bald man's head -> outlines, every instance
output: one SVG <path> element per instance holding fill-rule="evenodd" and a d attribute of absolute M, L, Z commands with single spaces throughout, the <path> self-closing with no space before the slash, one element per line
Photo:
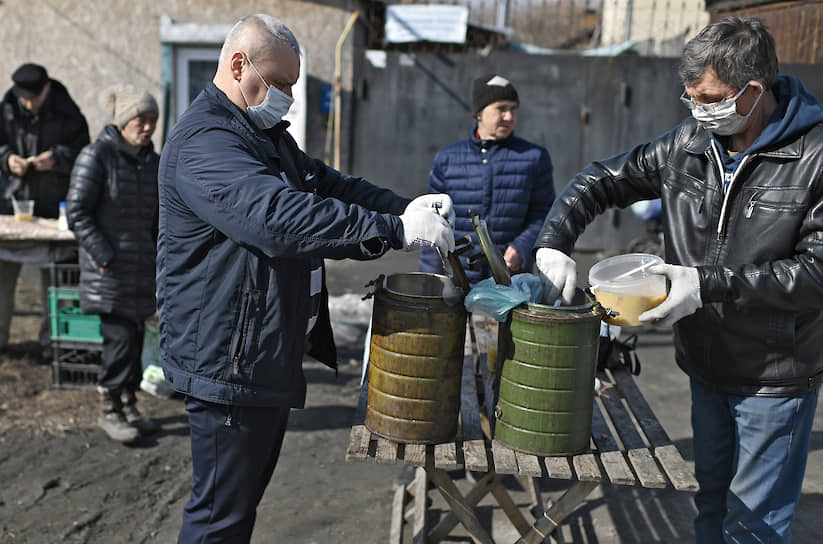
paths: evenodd
<path fill-rule="evenodd" d="M 273 87 L 291 97 L 291 88 L 298 81 L 300 69 L 300 55 L 298 42 L 291 31 L 278 19 L 264 14 L 248 15 L 236 23 L 227 36 L 222 48 L 218 65 L 213 82 L 217 88 L 225 93 L 229 100 L 245 112 L 250 107 L 262 104 L 268 93 L 269 88 Z"/>
<path fill-rule="evenodd" d="M 231 29 L 225 40 L 221 51 L 219 63 L 224 64 L 229 61 L 233 52 L 238 50 L 243 51 L 253 60 L 270 56 L 274 54 L 279 46 L 286 45 L 299 55 L 299 45 L 296 38 L 288 27 L 278 19 L 266 14 L 253 14 L 242 18 Z"/>

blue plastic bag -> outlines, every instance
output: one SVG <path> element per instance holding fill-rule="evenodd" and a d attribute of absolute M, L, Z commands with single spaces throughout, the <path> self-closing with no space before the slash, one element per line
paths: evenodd
<path fill-rule="evenodd" d="M 497 285 L 491 277 L 477 283 L 465 297 L 464 306 L 468 312 L 478 312 L 492 317 L 500 322 L 506 321 L 510 310 L 525 302 L 538 302 L 542 299 L 543 287 L 541 280 L 537 276 L 525 273 L 512 276 L 512 286 Z"/>

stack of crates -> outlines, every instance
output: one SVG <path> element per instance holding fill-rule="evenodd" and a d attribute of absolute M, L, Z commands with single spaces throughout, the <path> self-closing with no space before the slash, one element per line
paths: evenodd
<path fill-rule="evenodd" d="M 51 270 L 51 284 L 48 295 L 48 309 L 51 344 L 53 352 L 53 384 L 60 388 L 79 388 L 95 386 L 100 368 L 100 359 L 103 343 L 99 316 L 95 314 L 86 314 L 79 308 L 79 264 L 54 264 Z"/>

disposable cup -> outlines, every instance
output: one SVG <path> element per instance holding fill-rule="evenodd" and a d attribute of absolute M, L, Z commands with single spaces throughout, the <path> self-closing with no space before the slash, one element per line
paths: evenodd
<path fill-rule="evenodd" d="M 34 200 L 12 200 L 14 216 L 15 220 L 23 222 L 32 221 L 34 208 Z"/>
<path fill-rule="evenodd" d="M 634 253 L 612 257 L 596 263 L 589 271 L 589 282 L 596 299 L 610 315 L 604 320 L 609 324 L 628 327 L 642 325 L 638 318 L 640 314 L 660 304 L 667 296 L 665 276 L 649 272 L 649 267 L 665 262 L 657 255 Z"/>

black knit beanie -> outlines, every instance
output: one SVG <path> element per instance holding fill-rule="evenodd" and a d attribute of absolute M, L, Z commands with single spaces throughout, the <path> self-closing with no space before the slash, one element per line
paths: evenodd
<path fill-rule="evenodd" d="M 494 74 L 487 74 L 474 80 L 472 92 L 472 108 L 475 115 L 481 111 L 488 105 L 496 101 L 503 100 L 511 100 L 519 103 L 518 94 L 508 79 L 502 76 Z"/>

